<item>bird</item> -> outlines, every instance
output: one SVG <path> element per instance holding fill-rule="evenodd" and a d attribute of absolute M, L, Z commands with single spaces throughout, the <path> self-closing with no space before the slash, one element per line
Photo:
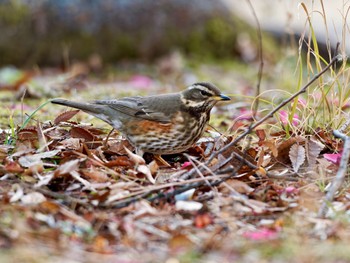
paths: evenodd
<path fill-rule="evenodd" d="M 178 154 L 185 151 L 193 145 L 203 134 L 210 118 L 210 112 L 217 102 L 230 100 L 230 97 L 222 93 L 214 84 L 206 82 L 199 82 L 191 85 L 181 92 L 148 96 L 137 96 L 108 100 L 97 100 L 89 102 L 77 102 L 59 98 L 50 100 L 52 103 L 79 109 L 104 121 L 123 134 L 126 138 L 135 148 L 138 155 L 142 156 L 145 152 L 153 154 L 160 161 L 166 165 L 167 163 L 160 155 Z"/>

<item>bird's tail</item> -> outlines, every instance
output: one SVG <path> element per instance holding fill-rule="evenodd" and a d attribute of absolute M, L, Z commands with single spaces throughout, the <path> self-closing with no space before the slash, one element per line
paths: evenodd
<path fill-rule="evenodd" d="M 109 108 L 104 105 L 98 105 L 94 103 L 78 102 L 71 101 L 64 99 L 52 99 L 51 102 L 52 103 L 70 107 L 75 108 L 81 110 L 98 118 L 108 123 L 114 127 L 115 126 L 117 127 L 115 123 L 111 117 L 111 115 L 108 109 Z"/>
<path fill-rule="evenodd" d="M 61 99 L 57 98 L 58 99 L 52 99 L 51 102 L 52 103 L 70 107 L 75 108 L 81 110 L 98 118 L 103 120 L 112 125 L 112 121 L 110 117 L 110 115 L 106 106 L 102 105 L 98 105 L 94 103 L 79 102 L 71 101 L 65 99 Z"/>
<path fill-rule="evenodd" d="M 58 99 L 52 99 L 51 102 L 52 103 L 70 107 L 74 108 L 87 112 L 91 113 L 95 113 L 97 114 L 101 112 L 101 109 L 96 105 L 90 103 L 80 102 L 70 101 L 65 99 L 61 99 L 57 98 Z"/>

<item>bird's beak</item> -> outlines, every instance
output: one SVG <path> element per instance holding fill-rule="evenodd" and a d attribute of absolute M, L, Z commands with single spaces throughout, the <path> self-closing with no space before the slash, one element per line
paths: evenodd
<path fill-rule="evenodd" d="M 226 101 L 231 100 L 231 98 L 223 94 L 219 94 L 221 95 L 211 97 L 215 100 L 220 101 Z"/>

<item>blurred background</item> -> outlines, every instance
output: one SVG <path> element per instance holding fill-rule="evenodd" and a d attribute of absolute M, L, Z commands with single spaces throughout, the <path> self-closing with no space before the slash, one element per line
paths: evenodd
<path fill-rule="evenodd" d="M 70 62 L 85 61 L 96 67 L 101 63 L 117 63 L 118 61 L 135 59 L 149 62 L 177 50 L 186 55 L 210 58 L 239 58 L 250 61 L 256 58 L 256 30 L 257 24 L 252 11 L 247 1 L 223 0 L 179 0 L 167 1 L 163 0 L 153 1 L 136 0 L 132 1 L 118 0 L 91 1 L 87 0 L 45 0 L 41 1 L 29 0 L 0 0 L 0 65 L 11 64 L 22 67 L 31 67 L 35 65 L 49 65 L 67 67 Z M 302 10 L 301 1 L 252 0 L 251 2 L 263 30 L 269 32 L 275 39 L 287 41 L 289 37 L 296 39 L 307 32 L 308 28 L 305 12 Z M 342 0 L 335 0 L 322 3 L 318 1 L 304 1 L 309 11 L 319 43 L 333 45 L 344 38 L 343 31 L 345 18 L 341 14 L 347 12 Z M 266 46 L 267 51 L 274 47 Z M 323 10 L 327 17 L 319 12 Z M 348 44 L 345 50 L 350 50 Z"/>

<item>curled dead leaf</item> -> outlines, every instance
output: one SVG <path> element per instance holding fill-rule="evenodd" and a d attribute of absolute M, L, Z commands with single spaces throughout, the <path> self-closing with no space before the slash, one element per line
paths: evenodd
<path fill-rule="evenodd" d="M 56 125 L 60 123 L 61 122 L 65 122 L 69 120 L 77 114 L 80 110 L 69 110 L 71 111 L 67 111 L 60 114 L 54 119 L 54 124 Z"/>
<path fill-rule="evenodd" d="M 155 180 L 152 176 L 151 172 L 148 166 L 143 164 L 144 165 L 138 165 L 136 169 L 137 171 L 138 172 L 144 174 L 149 181 L 153 184 L 155 184 L 156 181 Z"/>
<path fill-rule="evenodd" d="M 59 166 L 57 170 L 55 172 L 55 176 L 67 174 L 71 173 L 71 172 L 75 171 L 79 168 L 79 164 L 80 160 L 78 159 L 74 159 L 76 160 L 71 160 L 66 162 Z"/>
<path fill-rule="evenodd" d="M 144 165 L 146 163 L 144 159 L 140 156 L 131 152 L 129 149 L 124 146 L 123 145 L 124 149 L 131 160 L 136 164 Z"/>
<path fill-rule="evenodd" d="M 72 127 L 70 131 L 71 136 L 74 138 L 78 138 L 85 139 L 85 141 L 90 142 L 94 141 L 96 139 L 94 135 L 92 133 L 85 129 L 80 127 Z"/>

